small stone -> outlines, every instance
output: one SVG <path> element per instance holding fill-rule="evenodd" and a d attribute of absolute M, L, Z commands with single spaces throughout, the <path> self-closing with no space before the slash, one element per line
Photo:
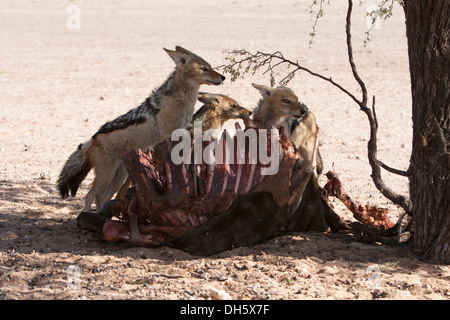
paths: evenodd
<path fill-rule="evenodd" d="M 40 179 L 43 180 L 51 180 L 51 176 L 47 173 L 43 172 L 41 172 L 39 176 Z"/>
<path fill-rule="evenodd" d="M 209 295 L 211 299 L 216 300 L 231 300 L 231 296 L 226 292 L 223 290 L 217 289 L 213 287 L 211 287 L 209 291 Z"/>
<path fill-rule="evenodd" d="M 327 266 L 323 268 L 317 272 L 323 274 L 328 275 L 333 275 L 337 273 L 337 270 L 331 267 Z"/>
<path fill-rule="evenodd" d="M 310 278 L 311 276 L 310 272 L 306 269 L 308 268 L 302 267 L 296 267 L 295 270 L 297 272 L 298 276 L 305 278 Z"/>

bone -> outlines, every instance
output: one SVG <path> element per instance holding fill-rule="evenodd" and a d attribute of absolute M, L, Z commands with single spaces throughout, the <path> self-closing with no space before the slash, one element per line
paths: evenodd
<path fill-rule="evenodd" d="M 242 164 L 238 164 L 237 166 L 236 181 L 235 180 L 234 194 L 238 194 L 240 183 L 242 175 Z"/>
<path fill-rule="evenodd" d="M 210 193 L 213 180 L 214 176 L 214 166 L 212 165 L 208 165 L 207 168 L 208 168 L 207 170 L 208 174 L 208 178 L 204 194 L 207 195 Z"/>
<path fill-rule="evenodd" d="M 170 185 L 171 185 L 170 189 L 172 189 L 177 185 L 181 184 L 183 179 L 182 174 L 182 170 L 181 165 L 177 165 L 172 162 L 171 157 L 172 142 L 164 141 L 162 146 L 163 148 L 163 157 L 165 165 L 166 170 L 168 170 L 167 175 L 168 180 L 170 175 Z M 168 190 L 169 192 L 169 187 Z"/>
<path fill-rule="evenodd" d="M 186 192 L 188 195 L 192 195 L 193 193 L 193 186 L 192 177 L 189 173 L 189 169 L 183 162 L 181 165 L 181 169 L 183 181 L 185 185 Z"/>
<path fill-rule="evenodd" d="M 156 191 L 150 177 L 148 176 L 146 171 L 140 160 L 143 154 L 141 150 L 138 151 L 134 150 L 124 151 L 124 154 L 122 158 L 125 166 L 129 174 L 130 178 L 137 189 L 146 189 L 148 193 L 156 197 L 157 197 Z"/>
<path fill-rule="evenodd" d="M 156 214 L 156 216 L 160 219 L 160 223 L 166 225 L 164 224 L 168 224 L 170 222 L 167 216 L 168 215 L 163 214 L 160 210 L 154 210 Z"/>
<path fill-rule="evenodd" d="M 250 165 L 250 155 L 249 140 L 248 142 L 246 138 L 245 145 L 245 164 L 243 167 L 241 176 L 240 185 L 239 189 L 240 189 L 239 195 L 243 195 L 249 192 L 253 178 L 254 170 L 255 165 Z"/>
<path fill-rule="evenodd" d="M 215 166 L 214 175 L 210 192 L 210 195 L 214 197 L 215 196 L 220 196 L 224 194 L 226 186 L 228 181 L 229 171 L 229 166 L 225 163 L 216 163 Z"/>
<path fill-rule="evenodd" d="M 133 198 L 130 202 L 127 208 L 127 214 L 128 216 L 130 233 L 129 242 L 132 245 L 142 245 L 142 242 L 138 226 L 138 216 L 133 212 L 137 210 L 135 208 L 136 202 L 136 198 Z"/>
<path fill-rule="evenodd" d="M 187 216 L 190 221 L 192 226 L 196 226 L 200 225 L 200 222 L 196 215 L 191 213 L 187 213 L 189 214 Z"/>
<path fill-rule="evenodd" d="M 223 181 L 222 188 L 219 195 L 220 197 L 224 197 L 225 195 L 225 194 L 227 187 L 229 175 L 229 171 L 227 170 L 225 170 Z"/>
<path fill-rule="evenodd" d="M 214 165 L 215 167 L 214 171 L 214 175 L 210 192 L 211 197 L 218 196 L 220 197 L 224 195 L 228 181 L 229 171 L 229 166 L 227 163 L 226 156 L 227 152 L 226 139 L 227 133 L 224 131 L 221 138 L 217 143 L 215 152 L 217 151 L 219 153 L 215 153 L 215 156 L 216 161 Z"/>
<path fill-rule="evenodd" d="M 256 169 L 256 165 L 252 164 L 250 167 L 250 170 L 248 176 L 247 182 L 242 191 L 243 194 L 248 194 L 251 189 L 254 178 L 255 173 Z"/>
<path fill-rule="evenodd" d="M 207 171 L 207 181 L 204 194 L 206 195 L 210 193 L 214 177 L 215 171 L 215 167 L 212 163 L 211 165 L 206 165 Z"/>
<path fill-rule="evenodd" d="M 199 196 L 201 193 L 201 187 L 200 176 L 201 166 L 199 165 L 194 164 L 193 167 L 192 173 L 194 184 L 195 193 Z"/>
<path fill-rule="evenodd" d="M 170 205 L 174 206 L 186 199 L 189 194 L 189 187 L 187 178 L 186 169 L 183 164 L 178 165 L 174 164 L 171 160 L 170 153 L 171 145 L 168 145 L 168 141 L 164 141 L 162 145 L 164 163 L 166 171 L 167 183 L 167 200 Z M 182 173 L 184 169 L 185 173 Z"/>
<path fill-rule="evenodd" d="M 215 167 L 214 172 L 214 176 L 212 180 L 211 187 L 209 194 L 213 197 L 216 196 L 220 196 L 221 192 L 222 194 L 224 182 L 228 179 L 225 165 L 223 164 L 216 164 Z"/>
<path fill-rule="evenodd" d="M 171 166 L 171 162 L 168 149 L 168 144 L 165 140 L 162 144 L 162 150 L 164 165 L 166 173 L 167 183 L 167 192 L 170 194 L 173 188 L 172 170 Z"/>
<path fill-rule="evenodd" d="M 181 223 L 181 225 L 183 225 L 185 226 L 190 224 L 190 221 L 188 217 L 183 211 L 179 210 L 174 210 L 174 216 L 176 216 Z"/>
<path fill-rule="evenodd" d="M 169 222 L 170 220 L 170 224 L 176 226 L 181 224 L 180 220 L 177 218 L 171 210 L 167 210 L 163 212 L 163 213 L 167 219 Z"/>
<path fill-rule="evenodd" d="M 129 213 L 129 223 L 130 231 L 129 244 L 137 246 L 142 245 L 142 242 L 140 233 L 138 227 L 138 219 L 137 215 L 130 215 Z"/>
<path fill-rule="evenodd" d="M 144 169 L 146 173 L 147 176 L 151 178 L 152 184 L 152 185 L 158 193 L 162 194 L 166 192 L 166 187 L 162 180 L 162 179 L 161 175 L 156 166 L 154 162 L 150 162 L 152 163 L 148 163 L 148 165 L 145 165 Z M 146 155 L 145 153 L 142 155 Z M 141 162 L 142 164 L 142 159 Z"/>
<path fill-rule="evenodd" d="M 235 194 L 235 187 L 237 182 L 239 166 L 237 163 L 237 154 L 233 151 L 235 150 L 230 149 L 230 147 L 227 143 L 226 148 L 226 152 L 230 160 L 232 159 L 232 163 L 228 164 L 228 169 L 229 171 L 227 184 L 225 193 L 230 194 L 230 195 Z M 235 137 L 232 139 L 234 140 L 234 144 L 232 145 L 236 146 L 237 142 L 237 138 Z"/>

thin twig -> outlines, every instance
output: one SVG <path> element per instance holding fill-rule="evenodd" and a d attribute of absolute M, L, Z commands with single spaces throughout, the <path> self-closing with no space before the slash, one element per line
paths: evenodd
<path fill-rule="evenodd" d="M 356 103 L 359 105 L 362 103 L 349 91 L 342 86 L 334 81 L 331 77 L 326 77 L 309 69 L 305 67 L 300 65 L 298 62 L 294 62 L 286 58 L 280 53 L 278 51 L 274 53 L 267 53 L 259 51 L 253 54 L 244 50 L 235 50 L 230 52 L 231 54 L 238 55 L 248 55 L 248 56 L 232 63 L 227 65 L 221 65 L 215 69 L 222 69 L 228 72 L 238 66 L 238 70 L 242 64 L 247 63 L 253 59 L 256 61 L 262 57 L 260 56 L 268 56 L 280 60 L 276 65 L 287 64 L 297 68 L 290 72 L 290 74 L 294 74 L 296 71 L 301 70 L 306 72 L 313 76 L 317 77 L 330 83 L 334 86 L 338 88 L 352 99 Z M 278 82 L 280 83 L 285 82 L 283 81 L 290 77 L 287 76 Z M 274 65 L 272 69 L 276 66 Z"/>
<path fill-rule="evenodd" d="M 156 277 L 162 277 L 172 279 L 176 279 L 183 278 L 183 276 L 179 275 L 173 275 L 157 273 L 153 274 L 153 273 L 148 275 Z"/>
<path fill-rule="evenodd" d="M 310 34 L 309 47 L 311 48 L 313 41 L 314 38 L 316 34 L 316 29 L 318 22 L 319 18 L 323 17 L 324 13 L 323 8 L 323 2 L 324 4 L 325 0 L 320 0 L 319 7 L 317 14 L 315 14 L 315 19 L 313 23 L 312 30 Z M 314 0 L 310 7 L 310 14 L 313 15 L 314 11 L 313 12 L 313 7 L 318 4 L 318 0 Z M 328 5 L 330 1 L 328 0 Z"/>

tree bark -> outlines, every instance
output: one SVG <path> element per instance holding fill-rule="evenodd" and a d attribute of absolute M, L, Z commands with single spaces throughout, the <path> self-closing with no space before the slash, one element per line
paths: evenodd
<path fill-rule="evenodd" d="M 450 94 L 449 72 L 450 68 L 450 0 L 405 0 L 404 5 L 412 91 L 412 109 L 413 131 L 412 151 L 409 171 L 410 175 L 410 195 L 414 220 L 414 246 L 425 259 L 447 264 L 450 263 L 450 114 L 449 110 Z"/>

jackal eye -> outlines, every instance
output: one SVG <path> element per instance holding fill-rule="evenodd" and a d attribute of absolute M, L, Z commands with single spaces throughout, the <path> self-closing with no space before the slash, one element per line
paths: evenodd
<path fill-rule="evenodd" d="M 200 69 L 204 72 L 206 72 L 210 70 L 205 66 L 201 66 Z"/>
<path fill-rule="evenodd" d="M 282 102 L 286 104 L 290 104 L 290 100 L 286 98 L 284 98 L 283 97 Z"/>

